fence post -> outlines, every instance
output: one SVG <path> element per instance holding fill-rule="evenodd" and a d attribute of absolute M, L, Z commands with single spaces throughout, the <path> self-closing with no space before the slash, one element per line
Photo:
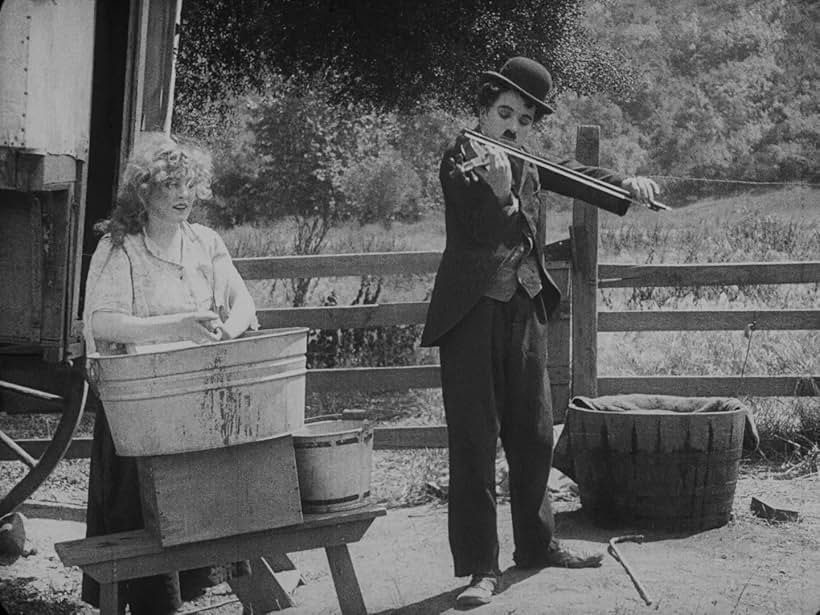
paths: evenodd
<path fill-rule="evenodd" d="M 572 224 L 570 231 L 572 247 L 571 298 L 571 326 L 572 332 L 571 355 L 571 395 L 597 396 L 597 332 L 598 326 L 597 309 L 598 261 L 598 209 L 576 198 L 573 204 Z M 583 164 L 595 166 L 599 165 L 599 138 L 600 130 L 598 126 L 579 126 L 577 131 L 576 150 L 576 159 Z"/>

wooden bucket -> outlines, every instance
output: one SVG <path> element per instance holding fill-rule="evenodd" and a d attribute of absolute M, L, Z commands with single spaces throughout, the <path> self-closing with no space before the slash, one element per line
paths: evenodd
<path fill-rule="evenodd" d="M 594 411 L 570 405 L 564 429 L 569 429 L 571 453 L 583 508 L 590 512 L 597 523 L 604 525 L 626 524 L 630 526 L 677 531 L 697 531 L 721 526 L 727 523 L 732 509 L 746 416 L 744 410 L 704 413 L 657 412 L 653 413 Z"/>
<path fill-rule="evenodd" d="M 304 423 L 307 328 L 293 328 L 250 333 L 234 340 L 197 346 L 113 356 L 90 355 L 88 359 L 89 381 L 97 388 L 109 423 L 117 453 L 123 456 L 153 456 L 206 450 L 270 438 L 300 429 Z"/>
<path fill-rule="evenodd" d="M 293 434 L 296 462 L 303 512 L 310 513 L 332 512 L 351 509 L 365 504 L 370 493 L 373 435 L 372 429 L 363 421 L 341 420 L 308 422 L 300 431 Z"/>

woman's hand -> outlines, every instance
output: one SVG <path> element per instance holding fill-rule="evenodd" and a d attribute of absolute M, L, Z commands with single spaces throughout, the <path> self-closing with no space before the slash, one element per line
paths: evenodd
<path fill-rule="evenodd" d="M 661 191 L 657 183 L 651 179 L 641 176 L 635 176 L 623 180 L 621 186 L 629 192 L 636 199 L 641 202 L 648 202 L 654 200 Z"/>
<path fill-rule="evenodd" d="M 198 344 L 202 344 L 217 341 L 223 338 L 223 334 L 220 328 L 221 322 L 218 315 L 211 311 L 198 311 L 200 312 L 184 313 L 178 314 L 176 320 L 177 335 L 179 338 L 192 341 Z"/>
<path fill-rule="evenodd" d="M 234 320 L 233 324 L 230 320 L 222 321 L 221 320 L 215 324 L 215 331 L 221 335 L 220 340 L 230 340 L 239 337 L 248 328 L 244 325 L 239 331 Z"/>
<path fill-rule="evenodd" d="M 93 314 L 91 324 L 94 337 L 105 341 L 129 344 L 149 344 L 185 340 L 200 344 L 219 341 L 223 334 L 215 327 L 221 323 L 218 314 L 209 310 L 179 313 L 147 317 L 136 317 L 121 313 L 100 311 Z"/>

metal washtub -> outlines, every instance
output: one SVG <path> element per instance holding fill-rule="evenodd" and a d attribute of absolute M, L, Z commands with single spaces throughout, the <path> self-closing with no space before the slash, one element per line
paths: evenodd
<path fill-rule="evenodd" d="M 104 356 L 93 354 L 88 357 L 88 379 L 97 389 L 110 426 L 117 453 L 124 456 L 152 456 L 206 450 L 270 438 L 300 429 L 304 423 L 307 328 L 291 328 L 247 333 L 238 339 L 197 346 L 126 355 Z"/>

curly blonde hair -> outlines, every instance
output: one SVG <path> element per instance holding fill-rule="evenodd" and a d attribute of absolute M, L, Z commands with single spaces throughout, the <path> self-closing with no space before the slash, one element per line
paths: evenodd
<path fill-rule="evenodd" d="M 212 163 L 210 155 L 194 143 L 182 141 L 162 133 L 140 133 L 122 174 L 116 203 L 109 219 L 94 226 L 101 233 L 110 233 L 113 245 L 122 245 L 125 235 L 140 233 L 147 221 L 146 199 L 153 188 L 170 179 L 175 179 L 191 183 L 197 201 L 211 199 Z"/>

